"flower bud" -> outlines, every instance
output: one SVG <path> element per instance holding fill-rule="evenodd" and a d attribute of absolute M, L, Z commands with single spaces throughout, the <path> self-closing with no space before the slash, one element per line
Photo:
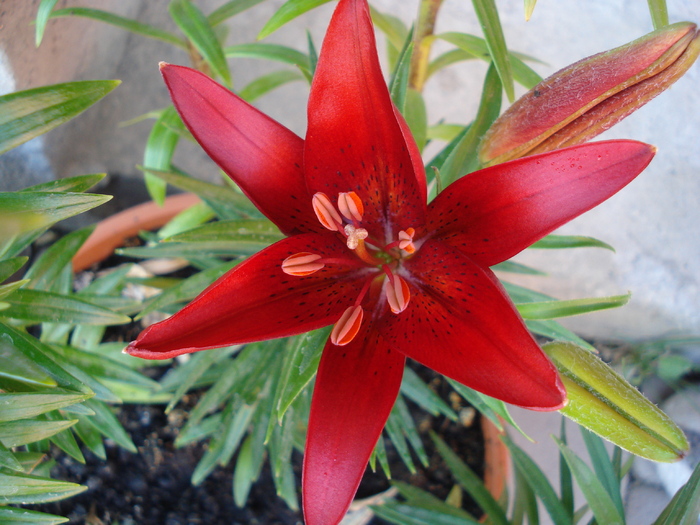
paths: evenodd
<path fill-rule="evenodd" d="M 480 148 L 480 161 L 485 167 L 524 156 L 544 152 L 585 142 L 606 130 L 642 106 L 671 85 L 689 69 L 700 53 L 700 33 L 694 23 L 682 22 L 659 29 L 623 46 L 586 58 L 563 69 L 543 81 L 514 103 L 493 125 L 486 134 Z"/>

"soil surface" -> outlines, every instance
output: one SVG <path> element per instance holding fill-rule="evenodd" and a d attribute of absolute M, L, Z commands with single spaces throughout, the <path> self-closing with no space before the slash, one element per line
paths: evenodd
<path fill-rule="evenodd" d="M 190 477 L 205 450 L 205 444 L 197 443 L 178 449 L 174 448 L 174 441 L 187 416 L 187 406 L 178 408 L 166 416 L 161 406 L 125 405 L 119 410 L 119 418 L 138 448 L 138 454 L 130 453 L 106 441 L 107 460 L 103 461 L 84 449 L 86 464 L 80 464 L 64 454 L 56 454 L 57 464 L 52 473 L 53 478 L 85 484 L 89 490 L 70 499 L 33 507 L 39 510 L 68 517 L 71 524 L 102 525 L 136 525 L 303 524 L 301 512 L 292 510 L 276 495 L 271 474 L 266 464 L 259 481 L 253 486 L 245 509 L 236 507 L 232 494 L 233 461 L 225 468 L 218 468 L 199 486 L 191 486 Z M 426 468 L 414 457 L 418 471 L 411 475 L 387 440 L 386 445 L 394 479 L 406 481 L 444 499 L 454 485 L 451 474 L 435 451 L 427 434 L 432 428 L 478 473 L 482 473 L 483 442 L 477 418 L 469 427 L 427 414 L 414 406 L 410 406 L 430 460 Z M 382 472 L 373 473 L 368 469 L 356 497 L 363 498 L 386 490 L 391 486 Z M 472 409 L 458 406 L 458 401 L 441 378 L 432 375 L 431 386 L 464 414 L 471 414 Z M 299 487 L 302 459 L 301 454 L 294 453 L 293 464 Z M 463 507 L 476 515 L 480 512 L 466 496 Z M 375 517 L 370 525 L 384 524 L 383 520 Z M 196 394 L 188 396 L 191 407 L 196 401 Z M 421 375 L 432 374 L 426 369 L 418 369 Z"/>

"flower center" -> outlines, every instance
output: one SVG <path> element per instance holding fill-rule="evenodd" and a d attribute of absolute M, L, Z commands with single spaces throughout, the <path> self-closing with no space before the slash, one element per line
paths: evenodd
<path fill-rule="evenodd" d="M 356 192 L 343 192 L 338 194 L 337 208 L 326 194 L 319 192 L 312 197 L 312 207 L 320 223 L 328 230 L 338 232 L 343 238 L 347 247 L 365 265 L 379 270 L 368 278 L 353 305 L 347 308 L 336 323 L 330 337 L 333 344 L 341 346 L 350 343 L 360 331 L 364 315 L 361 304 L 371 287 L 371 283 L 380 275 L 383 280 L 382 291 L 392 312 L 397 315 L 405 310 L 410 300 L 410 290 L 407 282 L 396 273 L 402 259 L 413 254 L 416 250 L 413 240 L 416 231 L 412 228 L 400 231 L 396 239 L 386 244 L 369 236 L 368 230 L 362 227 L 364 205 Z M 286 258 L 280 266 L 286 274 L 299 277 L 308 276 L 331 264 L 347 264 L 348 258 L 330 258 L 308 252 L 301 252 Z"/>

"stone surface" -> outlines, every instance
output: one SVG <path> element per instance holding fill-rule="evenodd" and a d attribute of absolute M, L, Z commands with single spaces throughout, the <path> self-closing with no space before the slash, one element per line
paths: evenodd
<path fill-rule="evenodd" d="M 561 233 L 596 236 L 613 245 L 618 252 L 584 249 L 559 252 L 529 250 L 519 260 L 548 272 L 550 276 L 518 280 L 561 299 L 633 292 L 631 303 L 620 309 L 576 318 L 567 324 L 588 336 L 643 338 L 671 332 L 700 333 L 700 244 L 696 228 L 700 220 L 700 150 L 697 146 L 700 124 L 700 99 L 697 95 L 700 67 L 696 65 L 679 83 L 606 135 L 647 141 L 660 147 L 657 157 L 647 171 L 613 199 L 562 229 Z M 90 20 L 62 19 L 49 21 L 43 46 L 34 48 L 32 20 L 38 3 L 34 2 L 1 2 L 0 20 L 0 88 L 6 91 L 77 79 L 120 78 L 124 84 L 79 118 L 34 143 L 0 158 L 0 188 L 12 189 L 50 178 L 104 171 L 119 179 L 120 203 L 127 202 L 132 193 L 142 193 L 138 169 L 150 127 L 146 122 L 124 127 L 119 124 L 169 103 L 156 67 L 159 60 L 188 64 L 185 52 Z M 543 76 L 590 54 L 621 45 L 652 30 L 646 2 L 628 0 L 612 3 L 607 0 L 540 0 L 530 22 L 524 22 L 521 0 L 502 0 L 499 4 L 508 45 L 514 49 L 537 57 L 546 63 L 533 66 Z M 477 62 L 455 65 L 429 81 L 426 89 L 432 124 L 441 118 L 464 124 L 473 118 L 486 65 Z M 304 133 L 306 85 L 300 81 L 262 98 L 255 104 L 297 132 Z M 60 1 L 57 6 L 83 5 L 105 9 L 171 30 L 166 1 L 120 0 Z M 329 3 L 268 38 L 270 42 L 288 42 L 303 50 L 307 26 L 319 44 L 333 6 Z M 228 36 L 227 44 L 250 41 L 282 0 L 268 0 L 236 18 Z M 481 34 L 469 1 L 445 0 L 436 30 Z M 185 144 L 175 161 L 187 171 L 214 181 L 219 174 L 194 145 Z M 250 60 L 232 61 L 235 87 L 241 87 L 261 73 L 279 67 Z M 700 20 L 700 6 L 696 0 L 668 0 L 671 21 Z M 417 10 L 417 0 L 375 0 L 374 5 L 383 12 L 393 12 L 408 21 Z M 197 2 L 204 12 L 211 12 L 220 2 L 209 0 Z"/>

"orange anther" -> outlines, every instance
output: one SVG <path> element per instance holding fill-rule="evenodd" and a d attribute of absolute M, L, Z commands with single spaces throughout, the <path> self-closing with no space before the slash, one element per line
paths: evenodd
<path fill-rule="evenodd" d="M 295 276 L 306 276 L 312 274 L 321 269 L 325 266 L 324 263 L 320 262 L 321 256 L 317 254 L 313 254 L 308 252 L 301 252 L 290 256 L 283 261 L 281 266 L 284 273 Z"/>
<path fill-rule="evenodd" d="M 405 251 L 410 254 L 415 252 L 415 247 L 413 243 L 413 237 L 416 231 L 412 228 L 408 228 L 408 229 L 404 231 L 400 231 L 398 235 L 399 241 L 399 248 Z"/>
<path fill-rule="evenodd" d="M 363 317 L 363 311 L 361 306 L 357 305 L 349 307 L 345 310 L 338 321 L 333 328 L 330 337 L 331 342 L 335 345 L 340 346 L 346 345 L 354 339 L 358 333 L 362 323 Z"/>
<path fill-rule="evenodd" d="M 350 221 L 361 222 L 364 209 L 363 204 L 359 196 L 354 192 L 348 192 L 346 193 L 340 193 L 338 197 L 338 207 L 342 215 Z"/>
<path fill-rule="evenodd" d="M 384 282 L 383 288 L 387 298 L 387 301 L 393 313 L 397 314 L 402 312 L 408 306 L 410 299 L 410 291 L 407 282 L 397 275 L 387 276 Z"/>
<path fill-rule="evenodd" d="M 323 192 L 317 192 L 312 198 L 312 203 L 313 209 L 320 223 L 326 228 L 332 231 L 338 231 L 343 222 L 339 214 L 328 197 Z"/>

